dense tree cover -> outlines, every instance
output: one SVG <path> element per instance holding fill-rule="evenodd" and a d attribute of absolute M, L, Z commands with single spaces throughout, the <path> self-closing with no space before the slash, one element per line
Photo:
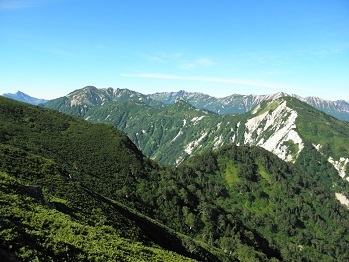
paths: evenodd
<path fill-rule="evenodd" d="M 309 143 L 316 145 L 321 145 L 320 148 L 321 153 L 326 157 L 330 156 L 336 159 L 342 157 L 349 158 L 349 145 L 348 141 L 349 131 L 349 123 L 347 122 L 341 121 L 329 115 L 317 110 L 313 107 L 293 98 L 287 98 L 288 103 L 294 108 L 300 108 L 302 113 L 298 115 L 296 122 L 297 128 L 303 139 Z"/>
<path fill-rule="evenodd" d="M 230 143 L 236 129 L 224 128 L 228 126 L 235 127 L 240 120 L 238 116 L 219 115 L 208 111 L 195 108 L 184 100 L 180 100 L 175 104 L 161 107 L 150 104 L 148 100 L 134 101 L 134 95 L 127 101 L 120 99 L 112 103 L 94 104 L 90 102 L 81 104 L 71 105 L 70 101 L 67 97 L 54 100 L 45 104 L 46 107 L 56 109 L 71 115 L 79 116 L 93 123 L 101 123 L 112 124 L 119 129 L 126 133 L 136 146 L 148 157 L 158 162 L 165 164 L 178 164 L 191 156 L 184 150 L 190 144 L 204 136 L 200 141 L 200 146 L 192 146 L 191 153 L 195 154 L 202 152 L 209 151 L 218 146 L 224 143 Z"/>
<path fill-rule="evenodd" d="M 62 203 L 58 202 L 46 202 L 39 187 L 29 186 L 22 184 L 15 178 L 1 171 L 0 176 L 0 257 L 2 261 L 123 261 L 187 261 L 191 260 L 175 253 L 158 248 L 146 246 L 141 243 L 120 237 L 115 226 L 108 225 L 101 217 L 97 223 L 91 225 L 86 223 L 82 220 L 77 220 L 72 216 L 58 211 L 58 203 L 63 205 L 66 201 L 62 199 L 55 198 L 55 201 L 62 201 Z"/>
<path fill-rule="evenodd" d="M 139 242 L 140 241 L 154 247 L 160 247 L 166 250 L 171 250 L 184 255 L 199 259 L 213 256 L 185 236 L 180 237 L 172 230 L 118 202 L 102 196 L 97 190 L 90 190 L 61 169 L 52 161 L 10 146 L 0 144 L 0 170 L 6 171 L 9 177 L 13 180 L 18 180 L 23 185 L 17 185 L 21 190 L 37 200 L 44 208 L 54 209 L 70 217 L 71 220 L 79 224 L 96 228 L 98 230 L 105 226 L 111 226 L 119 236 L 129 239 L 129 241 Z M 21 238 L 16 245 L 20 246 L 22 241 L 30 246 L 33 244 L 34 238 L 29 238 L 27 244 L 25 239 Z M 4 211 L 0 211 L 8 217 L 12 217 L 7 208 L 8 202 L 4 201 Z M 192 243 L 191 246 L 195 248 L 196 252 L 190 252 L 186 243 Z M 21 203 L 14 203 L 17 211 L 22 208 Z M 76 243 L 71 243 L 68 238 L 64 244 L 76 246 Z M 40 257 L 44 253 L 32 253 Z M 22 226 L 18 226 L 17 230 L 24 230 Z M 114 190 L 123 192 L 123 189 L 116 189 Z M 48 221 L 47 224 L 53 223 L 55 221 Z M 25 216 L 25 211 L 20 214 Z M 7 196 L 3 195 L 0 200 Z M 46 230 L 53 230 L 51 227 Z M 98 256 L 92 259 L 97 260 Z M 36 224 L 31 226 L 35 228 Z M 112 248 L 112 246 L 106 248 Z"/>
<path fill-rule="evenodd" d="M 171 105 L 162 107 L 152 104 L 151 100 L 138 93 L 127 90 L 110 96 L 104 94 L 102 90 L 90 87 L 73 92 L 74 96 L 70 95 L 49 102 L 45 106 L 70 114 L 79 116 L 91 122 L 112 124 L 126 134 L 147 157 L 164 164 L 177 164 L 189 158 L 191 154 L 197 154 L 213 150 L 225 144 L 235 143 L 242 144 L 248 143 L 257 144 L 262 144 L 272 137 L 278 128 L 282 130 L 282 123 L 287 122 L 288 114 L 284 114 L 282 119 L 275 120 L 275 125 L 268 125 L 268 128 L 264 129 L 265 124 L 270 121 L 271 114 L 282 102 L 286 102 L 288 108 L 297 113 L 295 130 L 304 142 L 317 146 L 322 154 L 327 158 L 331 157 L 338 161 L 341 158 L 349 158 L 349 145 L 348 141 L 349 127 L 348 123 L 340 121 L 293 97 L 285 97 L 279 100 L 262 102 L 256 109 L 241 115 L 220 115 L 207 111 L 195 108 L 182 99 Z M 286 156 L 291 156 L 294 161 L 297 157 L 300 147 L 291 140 L 284 142 L 282 146 L 287 148 Z M 269 117 L 264 119 L 254 131 L 247 130 L 245 124 L 251 119 L 262 115 L 267 112 Z M 245 137 L 252 137 L 254 141 L 246 142 Z"/>
<path fill-rule="evenodd" d="M 91 124 L 77 118 L 0 98 L 0 171 L 5 171 L 5 177 L 14 181 L 19 189 L 13 192 L 9 185 L 1 198 L 6 209 L 10 203 L 4 200 L 11 192 L 23 200 L 14 205 L 16 212 L 7 216 L 9 210 L 3 211 L 7 220 L 19 213 L 29 224 L 19 225 L 17 233 L 31 226 L 29 238 L 9 239 L 8 224 L 2 221 L 1 240 L 7 248 L 0 251 L 9 256 L 20 256 L 19 243 L 29 241 L 25 253 L 57 259 L 52 253 L 56 254 L 57 238 L 51 231 L 57 226 L 71 230 L 70 222 L 78 224 L 83 237 L 104 234 L 106 228 L 109 233 L 103 240 L 118 234 L 126 244 L 141 241 L 152 248 L 158 247 L 200 260 L 215 261 L 261 261 L 274 260 L 297 261 L 348 261 L 349 254 L 348 210 L 335 199 L 334 192 L 348 192 L 348 186 L 338 177 L 326 171 L 334 168 L 325 164 L 327 160 L 307 146 L 299 166 L 285 163 L 272 154 L 260 148 L 226 146 L 216 151 L 194 157 L 177 168 L 162 166 L 144 157 L 128 138 L 111 126 Z M 62 247 L 71 248 L 69 253 L 89 255 L 79 241 L 70 239 L 77 231 L 73 230 Z M 23 214 L 26 198 L 32 210 L 45 210 L 50 219 L 43 220 Z M 49 243 L 34 247 L 31 240 L 51 234 Z M 314 176 L 311 166 L 317 163 L 324 168 Z M 68 220 L 66 225 L 51 219 L 56 216 Z M 97 254 L 92 260 L 109 255 Z M 309 160 L 313 159 L 308 169 L 304 168 Z"/>
<path fill-rule="evenodd" d="M 125 208 L 121 203 L 132 208 L 136 208 L 146 214 L 152 214 L 152 206 L 145 202 L 136 195 L 138 180 L 148 180 L 147 173 L 154 172 L 156 179 L 159 175 L 160 166 L 145 158 L 126 136 L 111 126 L 90 124 L 78 118 L 69 117 L 55 111 L 29 106 L 6 99 L 0 97 L 0 121 L 1 145 L 0 149 L 1 159 L 0 163 L 1 170 L 5 171 L 26 183 L 38 185 L 47 196 L 66 200 L 68 204 L 58 204 L 59 209 L 92 224 L 98 216 L 116 228 L 121 236 L 172 250 L 184 255 L 203 260 L 217 257 L 207 250 L 185 236 L 178 237 L 174 232 L 145 218 L 140 219 L 138 213 L 134 214 Z M 111 199 L 121 201 L 116 205 L 106 199 Z"/>
<path fill-rule="evenodd" d="M 346 261 L 349 257 L 348 246 L 349 237 L 347 225 L 348 221 L 348 210 L 335 199 L 334 192 L 342 192 L 347 190 L 348 186 L 339 176 L 334 176 L 325 172 L 314 175 L 284 162 L 261 148 L 226 146 L 214 153 L 210 153 L 191 158 L 188 163 L 179 167 L 174 173 L 173 186 L 165 191 L 166 196 L 173 196 L 167 202 L 173 202 L 172 207 L 177 209 L 170 217 L 174 217 L 181 207 L 185 223 L 176 226 L 173 219 L 164 223 L 172 223 L 171 227 L 183 230 L 195 238 L 202 239 L 211 244 L 233 254 L 240 260 L 240 252 L 233 253 L 239 244 L 247 244 L 254 249 L 253 256 L 243 258 L 251 261 L 254 257 L 258 260 L 274 258 L 295 261 L 303 260 L 310 261 Z M 159 207 L 168 205 L 163 197 L 159 203 Z M 326 165 L 326 160 L 315 159 L 321 165 Z M 267 257 L 256 255 L 260 249 Z"/>

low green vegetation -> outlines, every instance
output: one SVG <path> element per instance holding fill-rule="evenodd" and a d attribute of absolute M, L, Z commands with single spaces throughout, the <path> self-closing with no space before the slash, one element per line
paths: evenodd
<path fill-rule="evenodd" d="M 348 184 L 339 177 L 323 155 L 311 146 L 305 146 L 306 150 L 299 155 L 300 163 L 288 164 L 262 148 L 230 145 L 191 158 L 177 167 L 161 165 L 145 157 L 125 135 L 110 125 L 94 124 L 55 111 L 27 105 L 0 97 L 0 202 L 0 257 L 6 260 L 85 261 L 179 261 L 189 259 L 208 261 L 346 261 L 349 257 L 348 209 L 335 199 L 335 191 L 349 195 Z M 314 167 L 318 170 L 314 177 Z"/>
<path fill-rule="evenodd" d="M 256 144 L 262 144 L 267 141 L 279 130 L 283 128 L 290 115 L 290 110 L 295 111 L 297 115 L 294 131 L 299 135 L 303 142 L 312 146 L 321 146 L 320 151 L 327 159 L 331 157 L 337 161 L 341 158 L 349 158 L 349 145 L 348 141 L 349 127 L 348 123 L 340 121 L 295 98 L 285 97 L 272 101 L 265 101 L 258 105 L 256 109 L 240 115 L 220 115 L 209 111 L 196 108 L 182 99 L 165 101 L 159 100 L 170 104 L 165 105 L 141 94 L 127 90 L 119 90 L 115 93 L 109 95 L 109 89 L 104 91 L 93 87 L 87 87 L 81 90 L 77 90 L 68 96 L 49 101 L 45 106 L 69 114 L 82 117 L 90 122 L 111 124 L 127 134 L 131 141 L 148 157 L 162 164 L 178 165 L 193 155 L 215 150 L 223 145 L 234 143 L 242 145 L 246 143 L 246 135 L 250 132 L 251 138 L 247 143 Z M 301 147 L 291 140 L 283 142 L 282 146 L 288 159 L 296 160 Z M 281 119 L 277 120 L 275 124 L 271 125 L 273 111 L 283 102 L 287 103 L 288 108 Z M 246 123 L 253 118 L 266 113 L 269 115 L 253 130 L 246 130 Z M 189 98 L 190 103 L 196 103 Z"/>
<path fill-rule="evenodd" d="M 314 108 L 293 98 L 287 98 L 287 102 L 294 108 L 301 108 L 303 114 L 299 114 L 296 122 L 297 128 L 305 141 L 309 141 L 315 145 L 321 145 L 320 151 L 327 157 L 331 156 L 336 159 L 343 157 L 349 157 L 349 145 L 348 140 L 349 128 L 349 124 L 317 110 Z"/>
<path fill-rule="evenodd" d="M 115 227 L 109 225 L 100 217 L 99 221 L 93 225 L 77 219 L 70 215 L 57 210 L 58 203 L 65 205 L 66 201 L 57 199 L 52 202 L 48 202 L 44 199 L 40 199 L 40 188 L 35 186 L 27 186 L 18 181 L 15 177 L 2 172 L 0 175 L 0 199 L 1 203 L 0 212 L 0 258 L 7 260 L 30 261 L 40 260 L 41 261 L 177 261 L 188 261 L 190 260 L 175 253 L 158 248 L 146 246 L 144 244 L 120 237 Z"/>

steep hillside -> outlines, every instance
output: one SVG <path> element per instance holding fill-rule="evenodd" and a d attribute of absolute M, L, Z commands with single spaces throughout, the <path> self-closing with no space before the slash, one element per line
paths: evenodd
<path fill-rule="evenodd" d="M 347 123 L 338 120 L 317 110 L 313 107 L 295 98 L 284 97 L 284 94 L 280 94 L 272 99 L 263 102 L 247 113 L 238 115 L 220 115 L 209 111 L 198 109 L 194 107 L 181 98 L 174 104 L 159 108 L 155 108 L 145 103 L 132 101 L 95 106 L 84 105 L 85 110 L 83 116 L 86 120 L 99 123 L 110 123 L 126 133 L 135 144 L 148 157 L 166 164 L 179 164 L 194 154 L 211 150 L 223 145 L 234 143 L 240 145 L 258 145 L 275 154 L 282 159 L 296 163 L 299 155 L 305 147 L 316 147 L 338 171 L 341 177 L 346 178 L 349 169 L 348 165 L 349 161 L 349 127 Z M 62 110 L 66 113 L 80 115 L 75 106 Z M 55 101 L 65 100 L 72 101 L 69 97 L 63 97 Z M 320 130 L 319 135 L 315 129 Z M 81 94 L 86 91 L 80 90 Z"/>
<path fill-rule="evenodd" d="M 334 175 L 335 170 L 314 147 L 308 153 L 306 145 L 297 158 L 311 160 L 309 169 L 288 164 L 262 148 L 230 145 L 196 157 L 177 167 L 164 167 L 146 159 L 127 137 L 110 125 L 94 124 L 53 111 L 23 104 L 0 97 L 0 170 L 1 174 L 0 217 L 0 255 L 7 260 L 69 260 L 74 261 L 127 260 L 181 261 L 189 257 L 202 261 L 302 261 L 345 261 L 349 259 L 348 208 L 335 199 L 336 193 L 349 197 L 349 185 L 338 176 Z M 191 118 L 198 113 L 209 114 L 209 112 L 198 110 L 183 101 L 177 101 L 176 107 L 192 112 Z M 323 166 L 315 177 L 311 169 L 313 163 Z M 169 108 L 168 115 L 178 112 L 176 108 Z"/>
<path fill-rule="evenodd" d="M 124 134 L 111 126 L 88 123 L 81 119 L 68 116 L 55 111 L 27 105 L 0 96 L 0 171 L 15 177 L 19 184 L 27 185 L 42 192 L 43 196 L 38 198 L 44 202 L 53 202 L 55 209 L 69 215 L 78 224 L 95 226 L 97 231 L 104 230 L 98 226 L 111 225 L 117 234 L 134 242 L 143 242 L 147 245 L 160 248 L 164 250 L 171 250 L 180 254 L 202 260 L 214 256 L 193 242 L 196 252 L 189 251 L 186 245 L 186 237 L 180 237 L 173 231 L 142 215 L 138 214 L 139 211 L 152 216 L 151 205 L 143 202 L 139 195 L 143 192 L 137 191 L 138 181 L 149 180 L 148 173 L 154 172 L 154 177 L 158 177 L 157 166 L 145 158 L 142 154 Z M 72 244 L 71 239 L 66 239 L 61 243 L 57 243 L 65 248 L 76 247 L 76 243 Z M 83 249 L 83 256 L 77 255 L 82 261 L 84 256 L 89 256 L 88 245 L 93 243 L 88 243 Z M 37 236 L 32 232 L 28 241 L 31 247 Z M 6 251 L 20 256 L 21 250 Z M 51 241 L 56 241 L 54 236 L 45 246 L 55 245 Z M 101 254 L 102 257 L 108 258 L 109 254 Z M 31 256 L 32 260 L 36 255 L 36 250 Z M 95 225 L 99 221 L 103 221 L 102 225 Z M 8 239 L 5 234 L 1 241 Z M 112 248 L 106 244 L 105 250 Z M 17 230 L 26 230 L 20 226 Z M 38 251 L 39 256 L 46 256 Z M 56 223 L 50 220 L 47 224 Z M 84 230 L 81 236 L 84 240 Z M 19 205 L 20 212 L 24 212 Z M 18 242 L 18 249 L 22 244 Z M 111 232 L 110 238 L 115 233 Z"/>
<path fill-rule="evenodd" d="M 176 104 L 159 109 L 155 109 L 141 103 L 135 103 L 131 101 L 118 104 L 93 108 L 85 115 L 85 119 L 92 122 L 103 123 L 110 123 L 126 133 L 135 144 L 149 157 L 157 161 L 168 164 L 179 164 L 193 154 L 214 149 L 225 143 L 231 143 L 233 138 L 234 132 L 238 119 L 230 116 L 221 116 L 204 110 L 200 110 L 192 106 L 183 100 L 177 100 Z"/>
<path fill-rule="evenodd" d="M 335 167 L 341 177 L 349 181 L 348 176 L 349 164 L 349 145 L 348 141 L 349 135 L 349 127 L 348 123 L 340 121 L 333 117 L 319 111 L 295 98 L 288 97 L 269 102 L 264 102 L 258 106 L 250 113 L 250 117 L 245 124 L 246 127 L 243 144 L 247 144 L 260 146 L 274 153 L 283 159 L 288 161 L 297 162 L 299 155 L 305 147 L 315 149 Z"/>
<path fill-rule="evenodd" d="M 179 98 L 183 98 L 189 102 L 189 103 L 198 108 L 205 109 L 221 114 L 242 114 L 248 112 L 260 103 L 264 101 L 270 101 L 282 97 L 291 96 L 305 102 L 321 111 L 322 111 L 335 117 L 342 120 L 349 121 L 349 103 L 343 100 L 335 101 L 324 100 L 316 97 L 308 97 L 304 98 L 296 95 L 289 95 L 285 93 L 279 93 L 267 95 L 244 95 L 234 94 L 230 96 L 222 98 L 216 98 L 200 93 L 193 93 L 182 91 L 177 92 L 167 92 L 151 94 L 147 96 L 154 100 L 162 102 L 166 104 L 172 104 Z"/>
<path fill-rule="evenodd" d="M 158 247 L 150 247 L 138 242 L 120 236 L 120 230 L 113 221 L 108 220 L 114 216 L 120 216 L 112 204 L 101 204 L 98 198 L 93 198 L 78 185 L 70 182 L 56 174 L 52 180 L 46 179 L 47 185 L 32 185 L 23 182 L 14 176 L 0 171 L 0 199 L 1 203 L 0 212 L 0 257 L 2 261 L 115 261 L 189 261 L 189 259 L 172 252 L 167 251 Z M 58 186 L 62 190 L 69 190 L 69 195 L 78 197 L 72 201 L 85 201 L 84 205 L 95 204 L 92 211 L 87 208 L 80 211 L 75 204 L 62 193 L 57 197 Z M 124 220 L 125 224 L 119 224 L 127 234 L 127 228 L 132 234 L 132 221 Z M 52 188 L 54 192 L 47 192 Z M 140 234 L 136 230 L 134 234 Z M 106 211 L 111 212 L 108 216 Z"/>
<path fill-rule="evenodd" d="M 241 219 L 248 228 L 252 228 L 266 239 L 272 245 L 279 246 L 280 257 L 287 261 L 309 261 L 332 260 L 333 253 L 331 245 L 332 241 L 344 240 L 343 245 L 348 239 L 348 232 L 338 231 L 344 221 L 348 219 L 348 207 L 340 204 L 335 199 L 335 192 L 342 191 L 348 197 L 348 185 L 339 176 L 334 176 L 334 172 L 318 172 L 315 177 L 311 171 L 307 172 L 302 168 L 298 168 L 291 164 L 286 164 L 275 156 L 260 148 L 240 146 L 225 146 L 215 152 L 193 157 L 183 167 L 192 169 L 192 180 L 208 179 L 210 182 L 215 176 L 215 183 L 206 182 L 207 186 L 218 199 L 220 205 L 237 219 Z M 219 217 L 219 212 L 209 209 L 200 216 L 216 217 L 219 221 L 226 236 L 230 229 L 225 220 Z M 346 249 L 341 257 L 334 255 L 338 261 L 345 261 L 349 253 Z M 319 157 L 312 160 L 320 165 L 329 165 Z M 221 241 L 234 241 L 230 237 Z M 228 198 L 224 198 L 224 194 L 229 194 Z M 220 187 L 220 181 L 225 187 Z M 317 254 L 318 250 L 322 255 Z M 220 242 L 224 246 L 225 242 Z"/>

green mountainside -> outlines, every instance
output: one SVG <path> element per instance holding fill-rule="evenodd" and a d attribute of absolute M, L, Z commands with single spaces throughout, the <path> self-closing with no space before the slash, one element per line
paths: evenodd
<path fill-rule="evenodd" d="M 37 260 L 54 261 L 184 261 L 190 258 L 202 261 L 347 261 L 349 257 L 348 208 L 338 202 L 334 195 L 339 192 L 349 197 L 349 185 L 336 172 L 325 156 L 312 146 L 306 146 L 298 155 L 299 162 L 295 164 L 285 162 L 271 153 L 259 147 L 227 145 L 206 153 L 194 156 L 177 167 L 163 166 L 146 158 L 126 136 L 111 125 L 89 123 L 81 119 L 50 110 L 24 104 L 0 97 L 0 259 L 7 261 Z M 179 101 L 174 107 L 183 108 L 193 113 L 190 117 L 198 117 L 198 113 L 207 115 L 212 113 L 194 108 L 183 101 Z M 263 110 L 254 112 L 255 117 L 263 114 Z M 170 116 L 175 109 L 166 107 Z M 315 176 L 313 168 L 319 168 Z M 150 105 L 140 104 L 143 109 Z"/>
<path fill-rule="evenodd" d="M 291 162 L 297 162 L 301 152 L 316 149 L 336 168 L 339 175 L 344 179 L 348 180 L 349 160 L 349 124 L 336 119 L 293 97 L 285 97 L 281 96 L 272 100 L 264 101 L 257 105 L 253 110 L 241 115 L 220 115 L 209 111 L 196 108 L 180 98 L 174 104 L 163 106 L 155 105 L 148 100 L 137 100 L 133 99 L 137 94 L 127 90 L 117 90 L 120 97 L 122 92 L 128 92 L 129 100 L 125 95 L 122 102 L 115 101 L 111 103 L 102 102 L 108 99 L 95 103 L 79 98 L 87 96 L 91 97 L 98 96 L 93 92 L 100 89 L 85 88 L 74 92 L 65 97 L 50 101 L 45 106 L 70 114 L 79 116 L 91 122 L 112 124 L 124 132 L 147 157 L 164 164 L 180 164 L 192 155 L 209 151 L 231 143 L 242 145 L 256 145 L 262 147 L 275 154 L 281 159 Z M 314 174 L 319 171 L 314 167 Z"/>
<path fill-rule="evenodd" d="M 99 244 L 97 234 L 102 234 L 104 225 L 114 228 L 106 237 L 104 249 L 108 250 L 119 242 L 107 244 L 107 239 L 117 235 L 129 239 L 126 244 L 124 257 L 143 249 L 155 258 L 158 251 L 147 251 L 140 242 L 157 249 L 171 250 L 188 257 L 199 258 L 206 257 L 207 250 L 198 255 L 189 251 L 183 244 L 187 237 L 180 237 L 173 231 L 135 211 L 135 207 L 147 213 L 150 207 L 132 195 L 139 179 L 148 179 L 146 175 L 149 169 L 153 171 L 153 164 L 143 156 L 128 138 L 112 126 L 91 124 L 77 118 L 70 117 L 54 111 L 30 106 L 12 101 L 4 98 L 0 98 L 0 150 L 0 170 L 17 184 L 13 190 L 22 192 L 23 184 L 40 192 L 34 195 L 40 201 L 26 208 L 30 214 L 39 206 L 52 214 L 54 209 L 70 216 L 70 218 L 82 231 L 76 230 L 80 243 L 72 243 L 75 230 L 66 238 L 62 235 L 61 240 L 57 240 L 55 235 L 40 247 L 35 247 L 36 237 L 45 238 L 42 234 L 35 236 L 41 230 L 30 220 L 24 225 L 20 224 L 12 230 L 11 226 L 18 219 L 6 210 L 0 210 L 2 231 L 5 235 L 1 240 L 4 246 L 11 247 L 3 252 L 25 259 L 20 248 L 28 240 L 28 248 L 33 250 L 31 260 L 37 256 L 57 260 L 63 254 L 51 257 L 51 251 L 45 249 L 50 246 L 61 245 L 62 250 L 77 249 L 70 261 L 81 260 L 116 260 L 113 254 L 102 253 L 98 254 L 90 253 L 89 244 L 97 250 Z M 56 220 L 42 221 L 44 228 L 49 231 L 54 230 Z M 28 218 L 19 201 L 16 208 L 22 210 L 18 221 L 37 218 Z M 90 241 L 86 246 L 82 246 L 88 230 L 91 230 Z M 24 233 L 23 237 L 12 239 L 11 236 Z M 72 226 L 68 223 L 60 226 L 68 228 Z M 11 202 L 4 199 L 4 207 Z M 53 222 L 53 228 L 45 228 Z M 35 230 L 28 233 L 27 227 Z M 136 246 L 131 250 L 133 241 Z M 11 185 L 5 185 L 10 191 Z M 120 238 L 120 245 L 124 242 Z"/>
<path fill-rule="evenodd" d="M 283 159 L 293 162 L 297 162 L 298 156 L 303 150 L 309 146 L 321 153 L 339 172 L 342 177 L 346 179 L 347 173 L 347 164 L 349 160 L 349 124 L 326 114 L 303 102 L 295 98 L 287 97 L 267 102 L 263 102 L 253 110 L 249 112 L 250 116 L 245 124 L 246 129 L 244 139 L 244 144 L 252 144 L 260 146 L 274 153 Z"/>
<path fill-rule="evenodd" d="M 46 107 L 58 109 L 63 112 L 69 112 L 73 107 L 73 113 L 78 116 L 83 117 L 87 111 L 91 107 L 119 103 L 127 101 L 141 102 L 155 108 L 162 107 L 163 103 L 154 100 L 147 97 L 146 95 L 126 89 L 115 89 L 111 88 L 103 89 L 98 89 L 93 86 L 87 86 L 82 89 L 75 90 L 66 96 L 61 98 L 51 100 L 47 102 Z"/>
<path fill-rule="evenodd" d="M 176 104 L 159 109 L 150 107 L 141 103 L 136 103 L 131 101 L 118 104 L 91 108 L 84 117 L 87 121 L 98 123 L 109 123 L 124 131 L 142 152 L 149 157 L 164 164 L 179 164 L 185 160 L 193 154 L 204 152 L 217 148 L 224 143 L 230 143 L 234 132 L 230 129 L 225 129 L 226 126 L 236 126 L 239 117 L 222 116 L 203 110 L 197 109 L 183 100 L 178 100 Z"/>
<path fill-rule="evenodd" d="M 124 232 L 138 234 L 132 220 L 124 221 L 120 217 L 111 222 L 103 209 L 109 209 L 110 215 L 119 216 L 112 204 L 104 204 L 96 197 L 89 196 L 80 186 L 73 185 L 57 175 L 52 179 L 47 179 L 41 187 L 37 185 L 30 185 L 10 174 L 0 172 L 0 198 L 1 202 L 0 233 L 0 260 L 5 261 L 135 261 L 185 261 L 190 260 L 173 252 L 167 251 L 159 247 L 146 246 L 135 239 L 131 240 L 120 236 L 120 225 Z M 91 211 L 87 208 L 79 212 L 76 205 L 69 200 L 68 196 L 80 201 L 86 201 L 83 205 L 95 204 L 95 210 Z M 61 190 L 71 190 L 63 194 L 56 191 Z M 126 224 L 114 224 L 118 219 Z M 48 192 L 51 188 L 54 192 Z M 42 189 L 46 191 L 43 194 Z"/>

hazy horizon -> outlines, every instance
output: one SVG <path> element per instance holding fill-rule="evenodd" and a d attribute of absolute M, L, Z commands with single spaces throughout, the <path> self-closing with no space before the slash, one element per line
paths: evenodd
<path fill-rule="evenodd" d="M 233 94 L 262 95 L 283 92 L 304 97 L 315 96 L 327 100 L 349 100 L 349 2 L 344 0 L 332 1 L 255 1 L 166 1 L 112 1 L 22 0 L 2 0 L 0 4 L 0 69 L 2 73 L 0 80 L 0 93 L 14 93 L 19 90 L 34 97 L 49 99 L 60 97 L 85 86 L 92 85 L 98 88 L 125 88 L 146 94 L 181 90 L 204 93 L 216 97 L 225 97 Z"/>

